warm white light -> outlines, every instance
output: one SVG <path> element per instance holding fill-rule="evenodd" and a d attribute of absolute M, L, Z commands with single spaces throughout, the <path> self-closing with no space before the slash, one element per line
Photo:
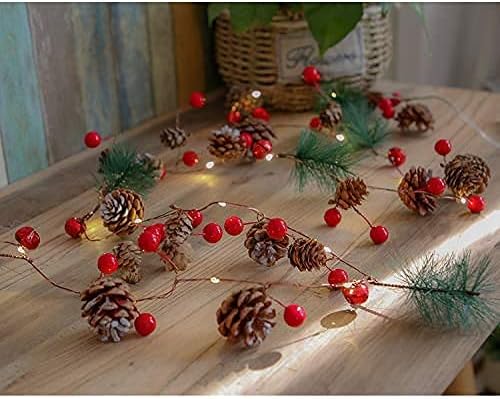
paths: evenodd
<path fill-rule="evenodd" d="M 227 205 L 227 203 L 225 202 L 218 202 L 218 205 L 221 207 L 226 207 Z"/>
<path fill-rule="evenodd" d="M 332 249 L 328 247 L 325 246 L 324 249 L 325 253 L 329 254 L 327 253 L 332 253 Z"/>
<path fill-rule="evenodd" d="M 253 98 L 257 99 L 261 97 L 261 92 L 258 90 L 253 90 L 251 94 Z"/>
<path fill-rule="evenodd" d="M 271 154 L 267 154 L 265 157 L 265 160 L 270 161 L 273 159 L 274 155 L 275 154 L 269 153 Z"/>
<path fill-rule="evenodd" d="M 138 224 L 142 223 L 142 219 L 138 218 L 137 217 L 134 221 L 135 224 Z"/>
<path fill-rule="evenodd" d="M 336 137 L 336 139 L 340 142 L 344 141 L 345 140 L 345 136 L 342 134 L 337 134 Z"/>
<path fill-rule="evenodd" d="M 207 169 L 211 169 L 215 166 L 215 162 L 211 161 L 208 161 L 205 166 L 206 166 Z"/>
<path fill-rule="evenodd" d="M 464 204 L 467 202 L 466 198 L 462 197 L 461 196 L 460 201 L 463 205 Z"/>
<path fill-rule="evenodd" d="M 216 277 L 211 277 L 210 280 L 211 283 L 216 284 L 220 283 L 220 279 Z"/>
<path fill-rule="evenodd" d="M 337 96 L 335 92 L 333 90 L 330 95 L 331 95 L 332 98 L 336 98 Z"/>
<path fill-rule="evenodd" d="M 25 247 L 19 246 L 18 245 L 17 250 L 18 252 L 22 254 L 26 254 L 26 252 L 24 248 Z"/>

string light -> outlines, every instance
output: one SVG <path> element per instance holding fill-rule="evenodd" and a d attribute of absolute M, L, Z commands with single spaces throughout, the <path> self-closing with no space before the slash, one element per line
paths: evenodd
<path fill-rule="evenodd" d="M 221 207 L 226 207 L 227 205 L 227 203 L 225 202 L 218 202 L 218 205 Z"/>
<path fill-rule="evenodd" d="M 336 92 L 332 91 L 330 95 L 331 97 L 335 99 L 337 97 Z"/>
<path fill-rule="evenodd" d="M 215 162 L 213 161 L 208 161 L 205 166 L 207 169 L 211 169 L 215 166 Z"/>
<path fill-rule="evenodd" d="M 267 154 L 265 157 L 266 162 L 267 161 L 271 161 L 273 159 L 274 155 L 275 154 L 269 153 L 271 154 Z"/>
<path fill-rule="evenodd" d="M 26 252 L 24 248 L 25 247 L 19 246 L 18 245 L 17 250 L 18 252 L 22 254 L 26 254 Z"/>
<path fill-rule="evenodd" d="M 142 223 L 143 220 L 139 218 L 136 218 L 134 221 L 135 224 L 139 224 Z"/>
<path fill-rule="evenodd" d="M 211 283 L 216 284 L 220 283 L 220 279 L 214 276 L 215 277 L 211 277 L 210 280 Z"/>
<path fill-rule="evenodd" d="M 324 249 L 325 253 L 330 254 L 328 253 L 332 253 L 332 249 L 330 247 L 326 247 L 325 245 Z"/>
<path fill-rule="evenodd" d="M 460 201 L 462 204 L 466 204 L 467 201 L 466 198 L 462 197 L 461 196 Z"/>
<path fill-rule="evenodd" d="M 336 138 L 339 142 L 343 142 L 345 140 L 345 136 L 342 134 L 338 134 L 337 133 Z"/>
<path fill-rule="evenodd" d="M 258 90 L 254 90 L 253 92 L 252 90 L 251 96 L 256 99 L 260 98 L 261 96 L 261 92 Z"/>

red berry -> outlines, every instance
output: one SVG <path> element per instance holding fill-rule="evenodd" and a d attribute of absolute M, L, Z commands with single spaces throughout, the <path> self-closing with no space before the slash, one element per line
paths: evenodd
<path fill-rule="evenodd" d="M 138 334 L 142 336 L 147 336 L 151 334 L 156 328 L 156 320 L 154 316 L 150 313 L 142 313 L 134 320 L 134 326 Z"/>
<path fill-rule="evenodd" d="M 318 117 L 315 117 L 311 118 L 309 125 L 311 129 L 318 130 L 321 128 L 321 119 Z"/>
<path fill-rule="evenodd" d="M 232 236 L 236 236 L 240 234 L 244 229 L 244 225 L 242 219 L 237 216 L 232 216 L 228 218 L 227 218 L 224 224 L 224 228 L 227 233 Z"/>
<path fill-rule="evenodd" d="M 395 107 L 400 104 L 401 100 L 401 94 L 399 92 L 396 92 L 392 93 L 392 96 L 390 101 L 392 106 Z"/>
<path fill-rule="evenodd" d="M 254 144 L 252 148 L 252 152 L 255 158 L 258 159 L 264 159 L 266 155 L 272 151 L 272 143 L 268 140 L 260 140 Z"/>
<path fill-rule="evenodd" d="M 71 237 L 77 239 L 75 238 L 80 238 L 84 233 L 86 229 L 86 228 L 85 224 L 83 220 L 79 218 L 74 217 L 69 219 L 68 219 L 65 224 L 65 232 Z"/>
<path fill-rule="evenodd" d="M 262 107 L 258 107 L 253 110 L 252 115 L 254 117 L 265 121 L 269 121 L 270 119 L 270 115 L 266 109 Z"/>
<path fill-rule="evenodd" d="M 221 239 L 223 235 L 223 231 L 220 225 L 219 225 L 215 223 L 208 223 L 203 229 L 203 237 L 207 242 L 212 243 L 216 243 Z"/>
<path fill-rule="evenodd" d="M 183 162 L 186 166 L 191 167 L 195 166 L 199 162 L 199 158 L 198 154 L 194 151 L 186 151 L 183 155 L 183 159 L 182 157 Z"/>
<path fill-rule="evenodd" d="M 85 145 L 89 148 L 94 148 L 99 146 L 101 142 L 101 137 L 99 133 L 95 131 L 91 131 L 87 133 L 86 134 L 84 138 Z"/>
<path fill-rule="evenodd" d="M 150 232 L 155 235 L 157 235 L 161 243 L 166 237 L 165 225 L 162 223 L 158 223 L 153 225 L 149 226 L 144 229 L 144 232 Z"/>
<path fill-rule="evenodd" d="M 295 304 L 291 304 L 286 306 L 284 312 L 284 319 L 287 325 L 293 327 L 297 327 L 303 324 L 306 318 L 306 312 L 304 308 L 299 305 Z"/>
<path fill-rule="evenodd" d="M 467 202 L 467 206 L 469 210 L 473 213 L 479 213 L 485 209 L 486 205 L 484 198 L 478 195 L 472 195 L 468 198 Z"/>
<path fill-rule="evenodd" d="M 202 108 L 205 106 L 206 102 L 206 98 L 204 94 L 200 92 L 193 92 L 190 97 L 190 101 L 189 99 L 190 105 L 194 108 Z"/>
<path fill-rule="evenodd" d="M 336 287 L 338 285 L 344 284 L 348 282 L 348 273 L 343 269 L 338 268 L 331 270 L 331 271 L 328 276 L 328 282 L 332 287 Z"/>
<path fill-rule="evenodd" d="M 393 147 L 389 149 L 388 154 L 387 156 L 392 165 L 396 167 L 401 166 L 406 160 L 406 155 L 404 151 L 401 148 L 397 147 Z"/>
<path fill-rule="evenodd" d="M 113 253 L 103 253 L 98 259 L 98 268 L 102 274 L 111 274 L 117 271 L 119 267 L 119 265 L 118 261 L 116 257 Z"/>
<path fill-rule="evenodd" d="M 138 244 L 139 248 L 146 252 L 156 252 L 161 242 L 160 236 L 151 230 L 147 231 L 145 230 L 139 235 L 138 240 Z"/>
<path fill-rule="evenodd" d="M 327 225 L 331 227 L 335 227 L 340 223 L 342 216 L 340 211 L 336 208 L 329 208 L 324 214 L 324 220 Z"/>
<path fill-rule="evenodd" d="M 308 66 L 303 69 L 302 77 L 305 83 L 312 86 L 316 85 L 320 82 L 321 78 L 321 76 L 318 70 L 315 66 Z"/>
<path fill-rule="evenodd" d="M 262 140 L 258 140 L 256 144 L 261 146 L 265 148 L 267 152 L 271 152 L 272 150 L 272 145 L 271 141 L 264 139 L 260 139 Z"/>
<path fill-rule="evenodd" d="M 286 236 L 287 232 L 287 225 L 285 221 L 283 219 L 279 218 L 271 218 L 267 224 L 266 229 L 268 236 L 272 239 L 277 240 L 275 241 L 280 241 Z"/>
<path fill-rule="evenodd" d="M 383 226 L 373 226 L 370 231 L 370 236 L 373 242 L 378 245 L 383 243 L 388 239 L 389 235 L 389 233 L 387 229 Z"/>
<path fill-rule="evenodd" d="M 341 290 L 347 302 L 353 305 L 359 305 L 363 303 L 368 299 L 369 293 L 369 288 L 364 282 L 353 283 L 350 287 L 346 287 Z"/>
<path fill-rule="evenodd" d="M 389 109 L 393 109 L 393 107 L 392 103 L 390 99 L 385 97 L 381 99 L 380 99 L 377 105 L 378 105 L 379 109 L 384 112 L 385 110 Z"/>
<path fill-rule="evenodd" d="M 434 148 L 437 153 L 442 156 L 445 156 L 451 152 L 452 146 L 450 141 L 445 139 L 439 139 L 435 144 Z"/>
<path fill-rule="evenodd" d="M 195 228 L 201 224 L 203 220 L 203 215 L 200 211 L 196 209 L 192 209 L 187 212 L 189 217 L 191 218 L 192 223 L 192 227 Z"/>
<path fill-rule="evenodd" d="M 39 246 L 40 242 L 40 237 L 37 231 L 33 228 L 29 226 L 25 226 L 18 229 L 15 234 L 15 239 L 25 248 L 30 250 L 34 250 Z"/>
<path fill-rule="evenodd" d="M 433 177 L 428 180 L 428 181 L 426 185 L 426 191 L 436 196 L 440 196 L 441 195 L 445 192 L 446 188 L 446 184 L 442 178 L 438 177 Z"/>
<path fill-rule="evenodd" d="M 241 121 L 241 113 L 238 111 L 230 111 L 227 115 L 227 122 L 230 124 L 235 124 Z"/>
<path fill-rule="evenodd" d="M 240 135 L 240 138 L 245 148 L 251 148 L 253 143 L 253 138 L 251 134 L 246 132 L 242 132 Z"/>
<path fill-rule="evenodd" d="M 386 119 L 392 119 L 394 117 L 395 113 L 394 108 L 392 106 L 389 108 L 385 108 L 383 111 L 382 116 Z"/>
<path fill-rule="evenodd" d="M 160 180 L 163 180 L 165 178 L 167 171 L 165 167 L 166 166 L 162 166 L 160 177 Z"/>

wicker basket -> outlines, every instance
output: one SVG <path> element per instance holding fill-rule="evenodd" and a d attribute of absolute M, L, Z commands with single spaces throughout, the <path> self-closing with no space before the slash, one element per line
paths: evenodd
<path fill-rule="evenodd" d="M 288 111 L 304 111 L 309 110 L 313 107 L 314 93 L 312 88 L 301 83 L 278 83 L 278 77 L 277 52 L 275 47 L 277 42 L 276 38 L 278 34 L 293 33 L 309 29 L 306 22 L 303 18 L 293 21 L 283 16 L 275 17 L 270 26 L 251 30 L 242 34 L 236 34 L 232 29 L 229 15 L 222 14 L 216 19 L 215 30 L 216 56 L 220 74 L 228 86 L 250 87 L 261 91 L 266 99 L 266 104 L 273 108 Z M 364 9 L 364 14 L 362 19 L 365 65 L 363 72 L 345 76 L 339 79 L 350 85 L 365 89 L 369 88 L 377 78 L 384 73 L 390 61 L 392 54 L 392 37 L 389 16 L 382 13 L 382 8 L 378 5 L 367 5 Z"/>

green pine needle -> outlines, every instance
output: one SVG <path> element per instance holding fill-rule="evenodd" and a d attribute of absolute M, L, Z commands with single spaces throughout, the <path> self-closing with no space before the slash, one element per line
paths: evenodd
<path fill-rule="evenodd" d="M 490 260 L 487 256 L 473 262 L 472 263 L 470 251 L 459 256 L 451 255 L 440 259 L 434 254 L 427 256 L 419 268 L 409 268 L 401 273 L 401 277 L 406 285 L 419 288 L 407 290 L 408 300 L 414 304 L 424 321 L 430 324 L 450 328 L 460 328 L 464 329 L 497 321 L 499 316 L 498 308 L 495 304 L 496 300 L 485 296 L 494 290 L 490 275 Z"/>
<path fill-rule="evenodd" d="M 318 134 L 308 129 L 304 129 L 301 134 L 293 157 L 295 161 L 295 167 L 293 173 L 299 191 L 302 191 L 308 183 L 315 182 L 322 191 L 334 191 L 338 180 L 352 174 L 350 168 L 354 162 L 350 149 L 346 146 L 334 141 L 329 140 L 326 136 Z"/>
<path fill-rule="evenodd" d="M 100 163 L 98 182 L 98 189 L 107 193 L 118 188 L 129 189 L 143 195 L 155 186 L 155 176 L 156 172 L 152 163 L 138 161 L 138 153 L 134 150 L 118 144 L 114 144 Z"/>

